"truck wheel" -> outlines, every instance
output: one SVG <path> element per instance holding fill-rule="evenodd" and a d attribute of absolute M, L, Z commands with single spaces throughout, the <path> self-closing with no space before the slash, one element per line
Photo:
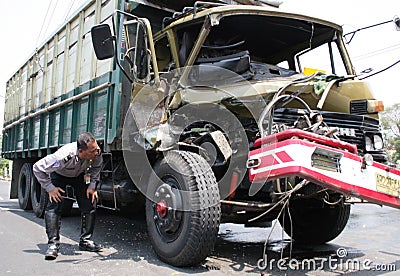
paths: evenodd
<path fill-rule="evenodd" d="M 165 156 L 154 168 L 154 175 L 150 176 L 146 204 L 146 219 L 148 232 L 154 251 L 162 261 L 178 267 L 196 265 L 205 259 L 211 251 L 215 243 L 219 228 L 221 212 L 219 191 L 216 179 L 207 161 L 195 153 L 180 151 L 169 151 Z"/>
<path fill-rule="evenodd" d="M 338 204 L 333 206 L 325 204 L 320 200 L 314 199 L 310 199 L 306 200 L 292 200 L 289 205 L 290 217 L 286 209 L 284 220 L 282 215 L 279 220 L 286 233 L 294 239 L 295 243 L 299 244 L 316 245 L 325 243 L 337 237 L 345 227 L 349 218 L 350 212 L 350 205 L 346 205 Z M 290 220 L 291 216 L 292 223 Z"/>
<path fill-rule="evenodd" d="M 32 175 L 31 189 L 31 193 L 32 207 L 33 211 L 38 218 L 43 218 L 48 199 L 48 195 L 47 193 L 41 186 L 34 175 Z"/>
<path fill-rule="evenodd" d="M 18 200 L 20 208 L 24 210 L 31 210 L 32 208 L 31 196 L 30 195 L 31 183 L 33 175 L 32 168 L 32 164 L 28 163 L 24 163 L 20 170 L 18 182 Z"/>

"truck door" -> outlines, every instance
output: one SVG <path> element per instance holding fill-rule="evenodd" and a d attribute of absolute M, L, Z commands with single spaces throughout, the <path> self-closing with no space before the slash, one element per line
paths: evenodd
<path fill-rule="evenodd" d="M 140 18 L 140 19 L 128 21 L 124 23 L 124 29 L 126 34 L 127 46 L 127 50 L 125 56 L 129 61 L 134 81 L 140 83 L 146 84 L 153 80 L 158 81 L 158 69 L 155 52 L 151 28 L 148 20 L 144 18 Z"/>

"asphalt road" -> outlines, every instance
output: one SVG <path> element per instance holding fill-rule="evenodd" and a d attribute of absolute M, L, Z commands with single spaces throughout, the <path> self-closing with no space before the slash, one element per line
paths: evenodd
<path fill-rule="evenodd" d="M 145 221 L 142 215 L 135 216 L 99 209 L 94 239 L 105 247 L 104 252 L 96 253 L 80 251 L 78 245 L 80 229 L 80 216 L 76 210 L 72 216 L 63 218 L 61 229 L 61 253 L 55 261 L 44 261 L 44 253 L 47 246 L 43 219 L 36 218 L 32 212 L 19 210 L 17 200 L 9 200 L 9 182 L 0 180 L 0 275 L 172 275 L 319 275 L 400 275 L 400 265 L 400 230 L 399 210 L 367 204 L 353 206 L 350 220 L 344 232 L 337 238 L 328 244 L 315 248 L 291 248 L 279 225 L 274 229 L 268 243 L 266 262 L 261 262 L 265 241 L 272 228 L 245 228 L 241 225 L 229 224 L 222 224 L 215 249 L 205 262 L 194 268 L 176 268 L 159 261 L 151 248 L 146 231 Z M 285 247 L 281 256 L 282 247 Z"/>

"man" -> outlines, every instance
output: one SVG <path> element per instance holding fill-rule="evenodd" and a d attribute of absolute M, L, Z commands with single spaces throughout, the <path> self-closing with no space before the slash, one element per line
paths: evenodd
<path fill-rule="evenodd" d="M 48 192 L 49 200 L 45 212 L 45 221 L 46 231 L 48 238 L 48 248 L 45 255 L 45 260 L 54 260 L 58 255 L 60 240 L 59 234 L 61 219 L 61 212 L 63 200 L 62 196 L 65 191 L 66 185 L 71 185 L 74 189 L 78 205 L 81 212 L 81 233 L 79 247 L 83 250 L 97 252 L 103 249 L 91 240 L 94 231 L 96 204 L 98 197 L 95 184 L 99 181 L 102 162 L 102 157 L 100 153 L 100 149 L 93 135 L 89 131 L 79 135 L 77 142 L 70 143 L 63 146 L 54 153 L 47 156 L 36 162 L 33 167 L 33 171 L 37 179 L 43 188 Z"/>

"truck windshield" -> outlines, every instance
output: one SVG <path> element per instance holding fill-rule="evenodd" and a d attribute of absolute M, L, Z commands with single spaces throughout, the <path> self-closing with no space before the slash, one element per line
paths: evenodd
<path fill-rule="evenodd" d="M 217 25 L 212 27 L 208 36 L 203 44 L 195 64 L 212 64 L 216 66 L 220 66 L 240 74 L 249 70 L 253 73 L 246 76 L 246 78 L 260 79 L 274 77 L 287 77 L 293 75 L 317 70 L 330 74 L 348 74 L 346 67 L 343 62 L 341 52 L 336 42 L 337 30 L 329 26 L 302 20 L 285 17 L 270 16 L 250 14 L 236 14 L 223 17 Z M 190 28 L 182 29 L 178 32 L 182 39 L 182 48 L 187 42 L 187 37 L 196 37 L 199 29 L 192 25 Z"/>

